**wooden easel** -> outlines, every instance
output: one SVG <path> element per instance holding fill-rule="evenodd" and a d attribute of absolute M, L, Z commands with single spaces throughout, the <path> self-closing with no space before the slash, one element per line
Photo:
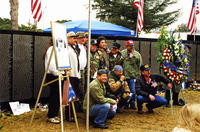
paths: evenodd
<path fill-rule="evenodd" d="M 50 56 L 49 61 L 48 59 L 48 64 L 43 77 L 42 84 L 41 84 L 37 99 L 35 105 L 33 113 L 31 119 L 29 126 L 31 126 L 32 122 L 33 122 L 33 118 L 34 118 L 37 106 L 41 95 L 42 89 L 43 87 L 48 85 L 56 81 L 59 81 L 59 92 L 60 104 L 60 108 L 61 124 L 61 131 L 64 132 L 63 117 L 62 100 L 62 88 L 61 84 L 62 86 L 61 80 L 64 80 L 62 79 L 67 78 L 69 81 L 69 77 L 68 75 L 64 76 L 62 74 L 63 71 L 67 72 L 66 73 L 72 69 L 70 68 L 62 69 L 58 69 L 58 62 L 56 57 L 56 53 L 54 41 L 53 33 L 52 31 L 53 46 Z M 45 83 L 46 76 L 47 74 L 48 69 L 49 71 L 49 67 L 53 54 L 54 53 L 56 65 L 59 75 L 58 78 L 49 82 Z M 72 97 L 72 102 L 71 100 L 74 115 L 76 126 L 77 127 L 77 131 L 79 132 L 79 127 L 78 123 L 75 109 L 74 105 L 74 101 L 75 101 Z M 52 22 L 51 25 L 52 27 Z"/>

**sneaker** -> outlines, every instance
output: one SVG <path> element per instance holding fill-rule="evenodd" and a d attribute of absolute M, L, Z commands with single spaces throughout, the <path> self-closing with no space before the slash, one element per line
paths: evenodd
<path fill-rule="evenodd" d="M 60 121 L 58 117 L 54 117 L 52 118 L 48 118 L 48 120 L 47 121 L 51 123 L 58 124 L 60 123 Z"/>
<path fill-rule="evenodd" d="M 149 104 L 146 104 L 147 110 L 148 108 L 148 113 L 154 113 L 153 109 L 151 108 L 150 108 Z"/>

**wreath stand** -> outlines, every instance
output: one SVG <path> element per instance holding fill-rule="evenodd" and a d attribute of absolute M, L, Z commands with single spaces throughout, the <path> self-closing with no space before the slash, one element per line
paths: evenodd
<path fill-rule="evenodd" d="M 47 69 L 46 69 L 43 77 L 42 84 L 41 84 L 37 99 L 35 105 L 34 109 L 30 122 L 29 126 L 31 126 L 32 123 L 34 118 L 37 106 L 41 95 L 42 89 L 43 87 L 48 85 L 56 81 L 59 81 L 59 90 L 60 104 L 60 108 L 61 124 L 61 131 L 64 132 L 63 117 L 62 101 L 62 91 L 61 80 L 64 80 L 62 79 L 67 78 L 69 82 L 69 77 L 68 75 L 64 76 L 61 73 L 61 71 L 66 71 L 66 73 L 70 70 L 72 69 L 58 70 L 59 74 L 58 78 L 49 82 L 45 84 L 44 83 L 46 78 L 47 72 L 49 68 L 50 62 L 52 58 L 53 52 L 55 53 L 55 49 L 53 47 L 52 49 L 49 60 L 48 61 Z M 78 123 L 75 109 L 74 105 L 74 101 L 75 101 L 72 96 L 72 102 L 71 100 L 74 116 L 77 129 L 78 132 L 79 132 L 79 127 Z M 57 60 L 56 56 L 55 59 L 56 61 L 54 62 L 57 62 Z"/>

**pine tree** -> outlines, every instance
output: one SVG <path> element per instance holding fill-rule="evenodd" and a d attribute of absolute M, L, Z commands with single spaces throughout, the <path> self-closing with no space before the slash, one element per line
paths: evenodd
<path fill-rule="evenodd" d="M 137 10 L 133 5 L 134 0 L 94 0 L 93 8 L 97 11 L 96 17 L 100 19 L 102 21 L 110 22 L 119 25 L 135 30 L 136 29 L 137 19 Z M 166 12 L 165 9 L 170 6 L 176 3 L 178 1 L 176 0 L 144 0 L 144 30 L 149 31 L 153 29 L 159 28 L 163 26 L 167 26 L 171 24 L 176 21 L 179 15 L 179 9 L 176 9 L 173 11 Z"/>

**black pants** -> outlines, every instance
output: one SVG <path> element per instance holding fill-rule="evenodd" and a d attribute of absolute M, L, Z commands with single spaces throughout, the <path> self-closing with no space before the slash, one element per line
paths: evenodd
<path fill-rule="evenodd" d="M 50 89 L 49 103 L 48 110 L 48 118 L 52 118 L 56 116 L 58 116 L 58 114 L 60 105 L 59 101 L 60 103 L 59 96 L 59 81 L 57 81 L 48 85 Z M 55 76 L 51 74 L 47 74 L 47 78 L 46 76 L 47 82 L 48 82 L 58 78 L 58 76 Z M 61 85 L 62 87 L 63 85 L 63 80 Z"/>
<path fill-rule="evenodd" d="M 172 94 L 173 104 L 177 104 L 178 102 L 178 97 L 179 93 L 177 93 L 172 90 Z M 169 105 L 170 99 L 170 90 L 166 90 L 165 97 Z"/>
<path fill-rule="evenodd" d="M 76 112 L 82 112 L 82 107 L 83 101 L 84 97 L 83 99 L 84 96 L 82 92 L 81 91 L 79 85 L 80 87 L 79 82 L 80 84 L 80 79 L 79 79 L 76 77 L 70 77 L 69 80 L 70 78 L 70 82 L 74 91 L 76 95 L 79 99 L 79 101 L 75 101 L 74 104 L 75 104 Z"/>

